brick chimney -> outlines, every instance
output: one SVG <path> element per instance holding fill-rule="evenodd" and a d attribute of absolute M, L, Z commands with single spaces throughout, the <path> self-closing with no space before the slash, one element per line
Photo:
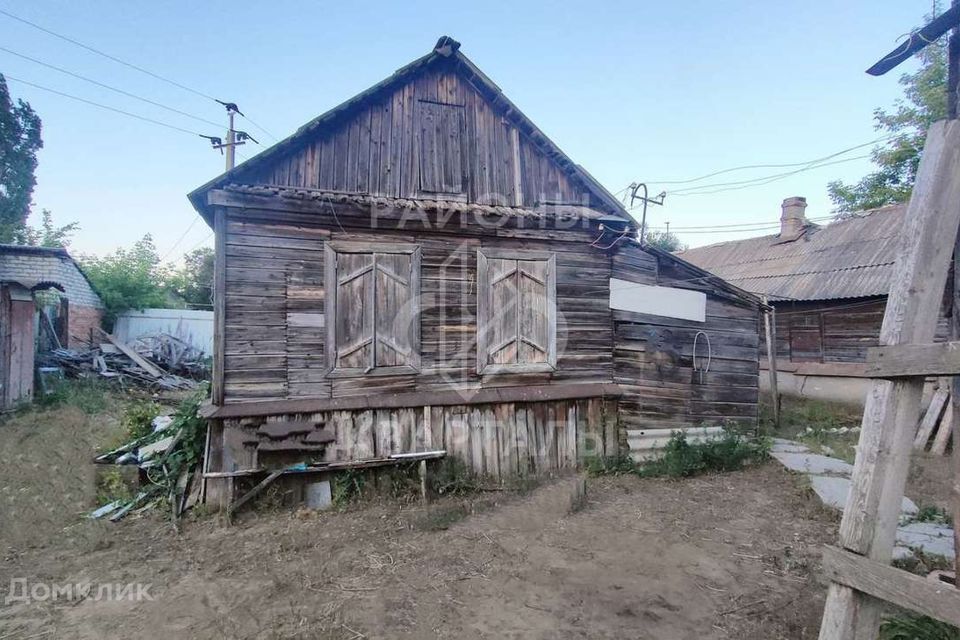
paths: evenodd
<path fill-rule="evenodd" d="M 805 211 L 807 204 L 805 197 L 790 197 L 783 200 L 782 204 L 781 225 L 781 231 L 779 237 L 784 240 L 795 239 L 800 235 L 808 223 L 805 217 Z"/>

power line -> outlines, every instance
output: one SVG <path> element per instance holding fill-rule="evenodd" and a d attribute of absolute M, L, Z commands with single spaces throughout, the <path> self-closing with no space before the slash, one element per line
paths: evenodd
<path fill-rule="evenodd" d="M 767 164 L 745 165 L 724 169 L 693 178 L 682 180 L 647 180 L 648 184 L 666 185 L 673 184 L 687 184 L 700 181 L 712 177 L 741 170 L 765 168 L 786 168 L 811 165 L 827 160 L 829 160 L 849 152 L 898 137 L 898 134 L 891 134 L 857 145 L 848 148 L 819 158 L 802 162 L 779 164 Z"/>
<path fill-rule="evenodd" d="M 676 197 L 704 195 L 745 189 L 768 184 L 804 172 L 820 168 L 867 158 L 871 157 L 869 153 L 859 156 L 823 163 L 788 172 L 766 176 L 747 181 L 728 183 L 720 183 L 709 185 L 703 185 L 667 193 Z M 709 189 L 704 192 L 699 189 Z M 713 187 L 721 187 L 716 189 L 710 189 Z"/>
<path fill-rule="evenodd" d="M 120 64 L 145 74 L 176 87 L 194 94 L 212 100 L 216 100 L 212 96 L 128 62 L 117 57 L 85 44 L 69 37 L 53 31 L 28 20 L 20 17 L 0 8 L 0 14 L 1 14 L 25 24 L 50 35 L 65 41 Z"/>
<path fill-rule="evenodd" d="M 175 113 L 185 116 L 200 122 L 220 128 L 222 124 L 214 122 L 152 100 L 106 84 L 85 76 L 4 47 L 0 45 L 0 50 L 34 63 L 54 70 L 117 93 L 166 110 Z"/>
<path fill-rule="evenodd" d="M 752 227 L 760 227 L 764 228 L 772 226 L 779 226 L 779 221 L 762 221 L 764 222 L 743 223 L 724 225 L 709 225 L 687 226 L 673 226 L 669 229 L 676 230 L 723 230 L 735 228 L 743 228 L 747 230 Z M 832 219 L 834 216 L 821 216 L 817 217 L 807 218 L 807 221 L 813 222 Z M 650 229 L 661 230 L 666 230 L 668 227 L 652 227 L 651 225 Z"/>
<path fill-rule="evenodd" d="M 241 113 L 241 117 L 242 117 L 249 122 L 256 128 L 263 133 L 275 141 L 279 140 L 269 131 L 255 122 L 247 116 Z"/>
<path fill-rule="evenodd" d="M 9 75 L 5 75 L 6 79 L 16 82 L 71 99 L 93 106 L 167 128 L 196 136 L 200 136 L 203 134 L 174 125 L 96 102 L 34 83 L 14 77 Z"/>
<path fill-rule="evenodd" d="M 196 216 L 192 221 L 185 231 L 183 232 L 177 240 L 164 255 L 160 258 L 160 262 L 163 262 L 180 244 L 195 225 L 200 218 Z"/>

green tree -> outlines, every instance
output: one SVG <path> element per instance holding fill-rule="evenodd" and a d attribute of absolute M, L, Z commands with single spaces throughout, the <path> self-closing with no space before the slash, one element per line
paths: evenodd
<path fill-rule="evenodd" d="M 79 224 L 74 222 L 58 227 L 54 225 L 51 212 L 47 209 L 43 209 L 40 228 L 33 227 L 25 224 L 14 233 L 13 241 L 17 244 L 46 247 L 60 247 L 65 248 L 69 246 L 72 234 L 79 228 Z"/>
<path fill-rule="evenodd" d="M 668 252 L 674 252 L 686 249 L 688 247 L 681 242 L 677 235 L 667 231 L 648 230 L 644 235 L 644 240 L 647 245 L 653 246 Z"/>
<path fill-rule="evenodd" d="M 945 37 L 937 42 L 929 45 L 919 53 L 920 67 L 916 72 L 903 74 L 899 81 L 904 89 L 904 97 L 896 101 L 892 111 L 877 109 L 874 113 L 875 129 L 897 136 L 872 151 L 872 160 L 878 169 L 851 185 L 838 180 L 828 184 L 829 195 L 835 206 L 834 212 L 838 218 L 848 217 L 852 212 L 908 201 L 913 186 L 928 128 L 933 122 L 946 117 L 946 60 Z"/>
<path fill-rule="evenodd" d="M 208 247 L 203 247 L 186 254 L 184 258 L 184 265 L 171 274 L 168 282 L 169 290 L 189 305 L 209 307 L 212 303 L 212 293 L 214 273 L 214 250 Z"/>
<path fill-rule="evenodd" d="M 104 320 L 108 328 L 112 326 L 118 314 L 128 310 L 171 306 L 166 287 L 167 275 L 160 265 L 160 260 L 151 236 L 147 234 L 129 249 L 121 248 L 102 257 L 84 256 L 80 258 L 81 265 L 103 301 L 105 308 Z"/>
<path fill-rule="evenodd" d="M 4 76 L 0 73 L 0 242 L 7 243 L 15 242 L 25 224 L 30 211 L 33 190 L 36 184 L 35 172 L 37 165 L 37 152 L 42 146 L 40 118 L 26 102 L 18 99 L 15 105 L 11 98 Z"/>

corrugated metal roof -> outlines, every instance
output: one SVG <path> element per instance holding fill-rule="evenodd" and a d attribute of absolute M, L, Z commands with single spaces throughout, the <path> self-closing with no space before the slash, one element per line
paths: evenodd
<path fill-rule="evenodd" d="M 855 217 L 823 226 L 809 225 L 799 239 L 783 242 L 777 234 L 689 249 L 676 255 L 746 290 L 775 299 L 816 300 L 887 295 L 901 229 L 906 211 L 905 205 L 893 205 L 860 213 Z"/>

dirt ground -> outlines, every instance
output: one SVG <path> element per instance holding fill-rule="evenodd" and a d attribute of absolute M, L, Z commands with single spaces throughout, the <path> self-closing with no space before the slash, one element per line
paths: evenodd
<path fill-rule="evenodd" d="M 367 504 L 344 512 L 251 514 L 232 528 L 222 528 L 211 517 L 187 524 L 179 536 L 157 517 L 129 520 L 119 524 L 82 523 L 34 547 L 9 550 L 0 573 L 0 585 L 22 577 L 30 583 L 146 583 L 153 601 L 14 602 L 0 610 L 0 638 L 114 638 L 554 638 L 816 638 L 825 589 L 818 577 L 818 546 L 835 538 L 835 523 L 788 474 L 772 463 L 748 471 L 681 481 L 640 480 L 626 477 L 590 480 L 586 506 L 576 513 L 567 513 L 569 481 L 561 480 L 524 496 L 502 496 L 502 502 L 438 531 L 435 527 L 455 505 L 450 499 L 424 509 L 387 503 Z"/>
<path fill-rule="evenodd" d="M 0 605 L 0 639 L 55 638 L 224 638 L 356 640 L 362 638 L 677 638 L 800 639 L 817 637 L 825 589 L 820 574 L 819 547 L 836 539 L 837 516 L 821 507 L 803 481 L 772 462 L 746 471 L 677 481 L 614 477 L 588 479 L 588 498 L 582 509 L 569 513 L 571 479 L 559 479 L 527 494 L 489 493 L 466 499 L 444 498 L 427 507 L 373 500 L 332 512 L 249 511 L 228 529 L 210 515 L 191 518 L 177 534 L 160 515 L 133 517 L 113 525 L 78 518 L 93 502 L 92 452 L 100 440 L 116 436 L 117 422 L 108 415 L 88 416 L 70 407 L 27 415 L 0 426 L 0 447 L 8 464 L 0 465 L 0 599 L 8 595 L 12 580 L 26 580 L 27 585 L 92 583 L 96 584 L 148 584 L 149 601 L 95 599 L 17 602 Z M 921 472 L 911 482 L 934 482 Z M 947 466 L 943 459 L 928 464 L 935 469 Z"/>

